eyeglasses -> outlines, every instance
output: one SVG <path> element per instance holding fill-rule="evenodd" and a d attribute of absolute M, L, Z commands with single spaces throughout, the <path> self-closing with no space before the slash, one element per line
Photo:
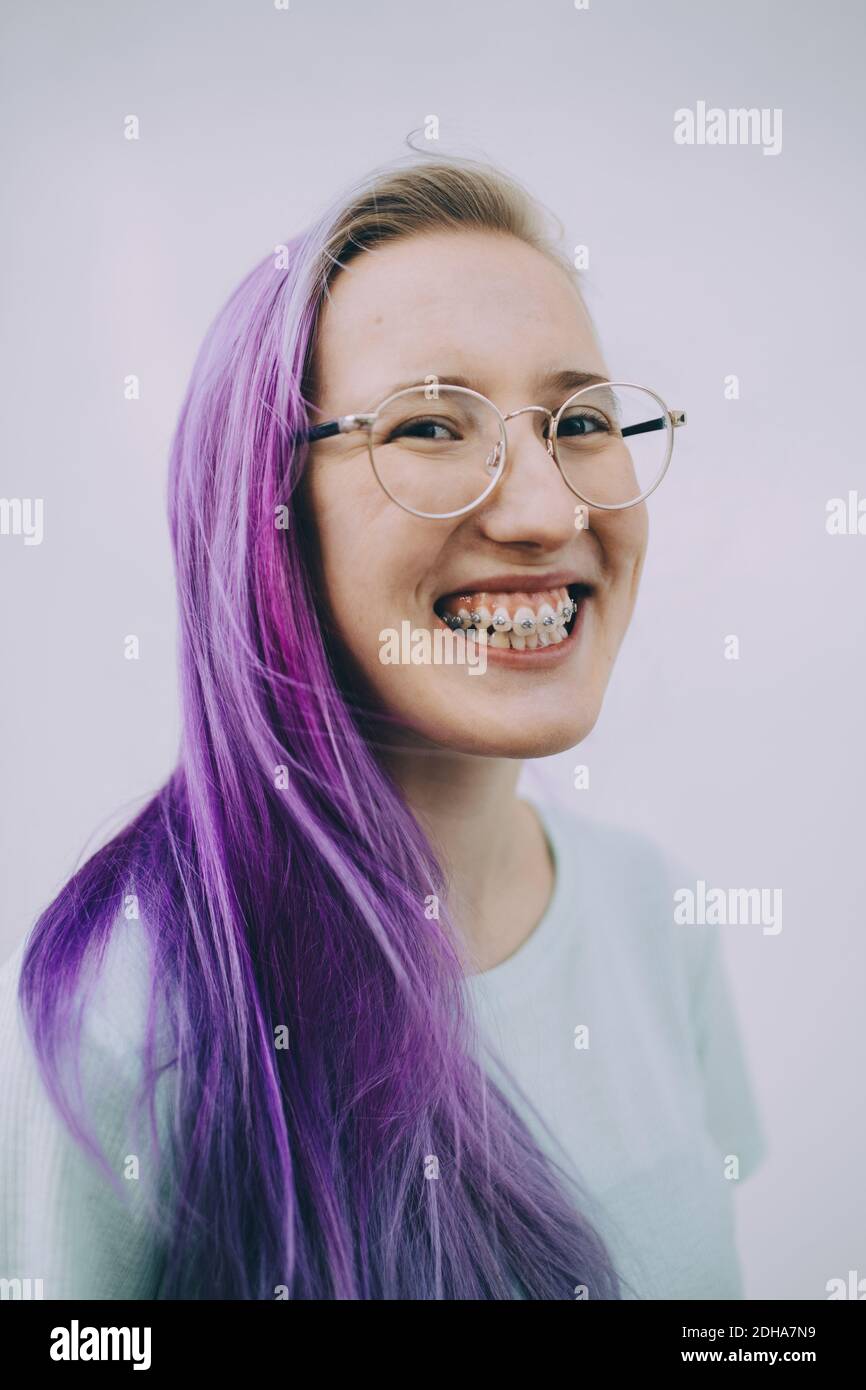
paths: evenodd
<path fill-rule="evenodd" d="M 588 506 L 613 512 L 638 505 L 659 486 L 671 462 L 674 429 L 686 424 L 686 412 L 669 409 L 655 391 L 630 383 L 600 382 L 579 389 L 554 412 L 533 404 L 503 415 L 487 397 L 467 387 L 429 383 L 396 391 L 370 413 L 346 415 L 312 428 L 300 437 L 309 443 L 356 430 L 366 431 L 368 452 L 375 477 L 389 498 L 408 513 L 428 519 L 454 518 L 470 512 L 490 496 L 504 474 L 507 461 L 506 421 L 531 411 L 547 417 L 543 432 L 546 448 L 570 491 Z"/>

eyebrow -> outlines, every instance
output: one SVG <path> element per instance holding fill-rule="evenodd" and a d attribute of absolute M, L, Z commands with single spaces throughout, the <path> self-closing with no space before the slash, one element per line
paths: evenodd
<path fill-rule="evenodd" d="M 605 384 L 609 381 L 608 377 L 589 372 L 570 369 L 560 369 L 549 372 L 536 374 L 531 383 L 533 392 L 553 391 L 564 394 L 574 392 L 586 386 L 601 384 Z M 479 379 L 456 374 L 439 374 L 429 373 L 439 385 L 451 385 L 464 387 L 487 395 Z M 377 396 L 377 401 L 382 401 L 402 390 L 425 384 L 423 377 L 415 377 L 385 388 Z"/>

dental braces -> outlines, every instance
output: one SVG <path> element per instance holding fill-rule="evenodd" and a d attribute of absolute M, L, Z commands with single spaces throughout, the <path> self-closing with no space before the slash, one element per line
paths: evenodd
<path fill-rule="evenodd" d="M 547 614 L 541 621 L 544 626 L 552 627 L 558 623 L 564 624 L 570 621 L 576 610 L 576 606 L 570 598 L 563 606 L 561 618 L 554 614 Z M 524 619 L 518 624 L 512 624 L 512 630 L 519 628 L 528 634 L 537 630 L 536 619 Z M 462 627 L 462 619 L 456 614 L 445 614 L 443 619 L 450 628 L 455 630 Z M 506 617 L 497 614 L 492 620 L 492 625 L 497 628 L 503 628 L 510 620 Z M 473 609 L 469 614 L 470 622 L 477 627 L 481 621 L 481 614 Z"/>

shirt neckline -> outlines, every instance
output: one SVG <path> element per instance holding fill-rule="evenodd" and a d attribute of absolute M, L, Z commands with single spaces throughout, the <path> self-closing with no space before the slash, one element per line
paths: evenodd
<path fill-rule="evenodd" d="M 537 813 L 553 861 L 554 883 L 548 904 L 540 920 L 530 934 L 514 953 L 496 965 L 484 971 L 465 976 L 466 987 L 473 992 L 508 992 L 525 987 L 529 979 L 535 975 L 541 964 L 550 959 L 551 949 L 568 917 L 567 903 L 571 893 L 571 862 L 565 852 L 556 817 L 545 803 L 534 795 L 523 793 L 520 799 L 530 803 Z"/>

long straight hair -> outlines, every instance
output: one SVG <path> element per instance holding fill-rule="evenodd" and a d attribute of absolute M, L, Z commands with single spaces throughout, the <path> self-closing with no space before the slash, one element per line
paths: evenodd
<path fill-rule="evenodd" d="M 375 170 L 293 242 L 276 248 L 237 288 L 206 333 L 181 410 L 171 450 L 170 519 L 178 589 L 182 729 L 177 767 L 138 816 L 82 866 L 38 920 L 26 949 L 20 994 L 46 1084 L 71 1130 L 110 1174 L 114 1167 L 84 1128 L 69 1089 L 60 1080 L 64 1059 L 79 1046 L 85 965 L 102 961 L 125 903 L 135 901 L 150 960 L 140 1103 L 150 1114 L 156 1163 L 171 1171 L 171 1201 L 153 1206 L 163 1251 L 160 1298 L 437 1299 L 572 1299 L 581 1284 L 591 1298 L 618 1298 L 621 1290 L 607 1251 L 559 1165 L 543 1152 L 480 1059 L 441 865 L 380 757 L 371 731 L 384 716 L 368 708 L 341 671 L 315 591 L 315 537 L 298 492 L 307 450 L 296 439 L 312 421 L 307 393 L 319 314 L 334 278 L 356 256 L 386 242 L 444 228 L 511 234 L 560 260 L 544 234 L 538 205 L 509 176 L 472 160 L 436 159 Z M 159 1135 L 155 1099 L 159 1078 L 170 1079 L 170 1135 Z M 158 1020 L 169 1021 L 170 1065 L 158 1059 Z M 439 918 L 425 910 L 432 894 L 440 900 Z"/>

